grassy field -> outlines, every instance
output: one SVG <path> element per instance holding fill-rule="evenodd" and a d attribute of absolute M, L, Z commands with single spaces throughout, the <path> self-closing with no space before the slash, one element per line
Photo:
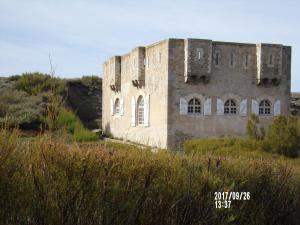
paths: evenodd
<path fill-rule="evenodd" d="M 41 225 L 78 224 L 86 225 L 93 224 L 129 224 L 162 225 L 184 224 L 225 225 L 284 224 L 295 225 L 300 223 L 300 199 L 299 160 L 245 148 L 237 152 L 229 147 L 204 150 L 201 154 L 191 151 L 184 154 L 176 154 L 165 151 L 160 151 L 153 153 L 148 149 L 143 149 L 130 145 L 102 141 L 78 143 L 71 140 L 67 143 L 63 134 L 53 139 L 52 135 L 44 135 L 31 139 L 20 139 L 17 129 L 12 132 L 2 128 L 0 135 L 0 223 L 5 225 L 24 224 Z M 215 192 L 250 192 L 250 200 L 233 200 L 230 208 L 216 208 L 215 201 Z"/>

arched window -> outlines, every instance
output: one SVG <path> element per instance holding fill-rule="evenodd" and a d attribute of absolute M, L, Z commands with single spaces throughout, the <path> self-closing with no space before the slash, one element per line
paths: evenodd
<path fill-rule="evenodd" d="M 262 115 L 270 115 L 271 113 L 271 105 L 270 101 L 266 100 L 262 100 L 259 104 L 259 114 Z"/>
<path fill-rule="evenodd" d="M 114 114 L 116 115 L 120 114 L 120 101 L 118 97 L 115 101 L 114 108 Z"/>
<path fill-rule="evenodd" d="M 143 125 L 144 123 L 144 100 L 142 96 L 139 96 L 137 103 L 137 115 L 138 125 Z"/>
<path fill-rule="evenodd" d="M 191 99 L 188 103 L 188 113 L 191 114 L 200 114 L 201 112 L 201 103 L 198 99 L 195 98 Z"/>
<path fill-rule="evenodd" d="M 226 101 L 224 105 L 224 114 L 236 114 L 237 112 L 236 102 L 232 99 L 230 99 Z"/>

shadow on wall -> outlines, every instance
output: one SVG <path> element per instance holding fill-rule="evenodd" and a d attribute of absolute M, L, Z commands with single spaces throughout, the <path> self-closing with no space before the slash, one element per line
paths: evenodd
<path fill-rule="evenodd" d="M 103 132 L 104 136 L 109 137 L 113 136 L 112 135 L 111 132 L 110 123 L 107 123 L 104 128 Z"/>

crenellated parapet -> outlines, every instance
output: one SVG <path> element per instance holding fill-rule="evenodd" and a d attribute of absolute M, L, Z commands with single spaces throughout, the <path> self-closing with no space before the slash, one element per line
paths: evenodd
<path fill-rule="evenodd" d="M 199 82 L 208 83 L 210 79 L 212 62 L 212 41 L 210 40 L 194 39 L 186 39 L 184 42 L 184 49 L 185 53 L 184 60 L 184 72 L 185 82 L 188 83 L 197 83 Z"/>
<path fill-rule="evenodd" d="M 257 44 L 256 48 L 257 58 L 257 84 L 260 85 L 265 85 L 269 84 L 278 85 L 280 82 L 282 78 L 282 74 L 283 52 L 283 46 L 281 45 L 269 44 Z"/>
<path fill-rule="evenodd" d="M 145 47 L 138 47 L 134 49 L 133 49 L 131 53 L 131 59 L 132 77 L 132 82 L 133 86 L 137 87 L 141 87 L 145 85 Z"/>
<path fill-rule="evenodd" d="M 119 56 L 114 56 L 110 58 L 106 64 L 106 71 L 109 75 L 109 83 L 111 90 L 115 91 L 116 92 L 120 91 L 121 85 L 121 57 Z"/>

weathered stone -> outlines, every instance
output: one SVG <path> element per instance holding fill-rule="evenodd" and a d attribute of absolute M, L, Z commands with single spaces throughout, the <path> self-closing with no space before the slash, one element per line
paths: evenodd
<path fill-rule="evenodd" d="M 268 126 L 274 115 L 274 109 L 276 114 L 288 115 L 290 111 L 291 47 L 282 45 L 264 44 L 252 44 L 221 42 L 198 39 L 168 39 L 143 48 L 145 59 L 139 59 L 139 63 L 134 63 L 137 57 L 134 51 L 121 57 L 121 75 L 120 89 L 115 91 L 109 88 L 110 79 L 114 74 L 109 73 L 108 62 L 103 63 L 103 111 L 102 128 L 116 137 L 157 147 L 177 149 L 181 146 L 180 140 L 196 137 L 242 136 L 246 134 L 246 127 L 249 116 L 253 112 L 260 113 L 259 104 L 267 100 L 265 104 L 270 104 L 267 115 L 259 115 L 263 125 Z M 150 100 L 143 105 L 145 116 L 146 124 L 139 125 L 141 114 L 138 99 L 148 96 Z M 182 112 L 189 109 L 185 104 L 196 98 L 200 102 L 196 113 Z M 135 85 L 136 76 L 135 71 L 142 71 L 145 69 L 143 85 Z M 119 105 L 115 111 L 115 105 L 121 98 L 123 102 L 124 115 L 119 115 Z M 226 106 L 227 100 L 233 100 L 235 106 Z M 257 109 L 252 108 L 253 102 L 257 103 Z M 224 107 L 216 106 L 222 102 Z M 242 109 L 239 107 L 243 101 Z M 141 60 L 146 64 L 140 64 Z"/>

